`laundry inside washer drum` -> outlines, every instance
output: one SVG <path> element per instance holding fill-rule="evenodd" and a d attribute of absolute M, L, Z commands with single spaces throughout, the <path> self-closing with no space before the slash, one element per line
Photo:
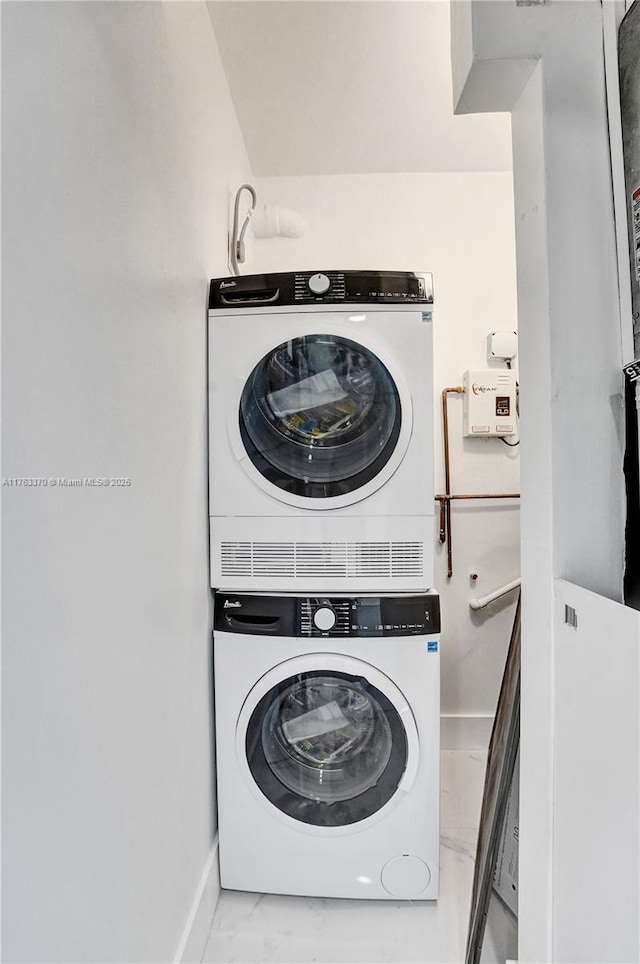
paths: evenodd
<path fill-rule="evenodd" d="M 280 487 L 313 497 L 334 494 L 325 489 L 314 491 L 313 485 L 339 485 L 346 480 L 353 480 L 343 491 L 349 491 L 364 484 L 378 472 L 391 456 L 399 435 L 401 419 L 399 396 L 391 375 L 379 359 L 369 350 L 348 339 L 333 335 L 317 334 L 297 338 L 279 345 L 259 362 L 246 382 L 240 404 L 240 430 L 249 456 L 262 474 Z"/>
<path fill-rule="evenodd" d="M 263 723 L 263 745 L 267 759 L 276 776 L 292 791 L 309 799 L 331 803 L 350 799 L 362 793 L 377 782 L 387 765 L 392 749 L 391 731 L 385 715 L 372 697 L 364 692 L 357 683 L 330 677 L 319 677 L 309 681 L 297 681 L 274 702 Z"/>
<path fill-rule="evenodd" d="M 255 706 L 247 726 L 245 744 L 248 767 L 258 787 L 271 804 L 292 818 L 315 826 L 345 826 L 366 819 L 387 804 L 396 793 L 407 764 L 408 744 L 403 722 L 391 701 L 365 678 L 338 671 L 315 670 L 284 679 L 269 690 Z"/>

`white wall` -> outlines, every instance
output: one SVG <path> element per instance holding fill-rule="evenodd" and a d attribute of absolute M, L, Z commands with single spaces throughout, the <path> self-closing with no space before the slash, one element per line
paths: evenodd
<path fill-rule="evenodd" d="M 560 580 L 555 580 L 554 631 L 556 643 L 555 678 L 556 705 L 555 716 L 554 803 L 553 960 L 561 962 L 636 964 L 640 959 L 640 717 L 638 695 L 640 660 L 640 612 Z M 596 682 L 601 713 L 584 694 L 592 694 Z M 567 624 L 565 610 L 568 605 L 576 613 L 571 625 Z"/>
<path fill-rule="evenodd" d="M 204 3 L 8 3 L 2 8 L 4 477 L 127 477 L 130 487 L 3 487 L 4 515 L 2 950 L 6 961 L 172 961 L 213 839 L 210 627 L 207 570 L 207 511 L 205 323 L 208 278 L 226 271 L 226 230 L 229 192 L 251 175 Z"/>
<path fill-rule="evenodd" d="M 344 268 L 425 270 L 433 272 L 435 291 L 435 370 L 436 492 L 444 491 L 440 395 L 442 388 L 461 384 L 464 369 L 486 366 L 486 334 L 493 329 L 517 330 L 512 180 L 509 173 L 433 174 L 423 174 L 259 178 L 257 184 L 259 203 L 276 202 L 302 213 L 309 223 L 308 233 L 301 239 L 254 240 L 246 271 Z M 485 594 L 519 575 L 519 511 L 517 503 L 453 504 L 453 579 L 446 581 L 446 549 L 435 543 L 437 586 L 443 597 L 442 713 L 447 717 L 486 717 L 494 713 L 512 621 L 513 595 L 472 617 L 468 599 Z M 450 414 L 453 492 L 518 492 L 518 449 L 509 449 L 498 440 L 461 439 L 462 398 L 450 397 Z M 488 726 L 472 731 L 454 725 L 445 729 L 445 739 L 476 739 Z M 472 571 L 479 575 L 475 584 L 468 577 Z"/>
<path fill-rule="evenodd" d="M 498 105 L 512 109 L 522 404 L 522 549 L 523 595 L 522 712 L 519 926 L 519 954 L 522 961 L 553 961 L 554 811 L 553 757 L 556 661 L 553 622 L 553 577 L 558 576 L 618 601 L 621 597 L 624 529 L 621 339 L 603 56 L 602 5 L 591 0 L 531 6 L 485 0 L 471 4 L 452 4 L 452 19 L 467 18 L 467 25 L 453 23 L 452 36 L 465 38 L 472 29 L 473 57 L 467 41 L 453 52 L 454 85 L 461 110 L 496 110 Z M 581 692 L 585 707 L 605 713 L 599 679 L 593 678 L 591 690 Z M 599 819 L 611 819 L 605 806 Z"/>

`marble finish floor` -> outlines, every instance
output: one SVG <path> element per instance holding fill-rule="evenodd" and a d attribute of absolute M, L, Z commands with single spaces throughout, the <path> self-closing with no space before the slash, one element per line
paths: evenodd
<path fill-rule="evenodd" d="M 389 962 L 396 964 L 462 964 L 464 959 L 476 841 L 487 753 L 480 751 L 447 750 L 441 757 L 441 884 L 438 902 L 376 901 L 294 897 L 222 891 L 203 958 L 203 964 L 305 964 L 309 962 L 349 964 Z M 517 956 L 516 924 L 497 898 L 492 900 L 482 958 L 483 964 L 496 964 Z"/>

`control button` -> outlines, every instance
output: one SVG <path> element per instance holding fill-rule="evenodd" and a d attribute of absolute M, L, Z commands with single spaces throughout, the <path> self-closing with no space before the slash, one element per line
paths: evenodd
<path fill-rule="evenodd" d="M 322 295 L 328 291 L 330 287 L 330 279 L 324 274 L 318 273 L 311 276 L 308 281 L 308 287 L 313 294 Z"/>
<path fill-rule="evenodd" d="M 313 621 L 316 628 L 322 631 L 328 631 L 332 629 L 336 622 L 336 616 L 333 610 L 327 607 L 321 607 L 313 614 Z"/>

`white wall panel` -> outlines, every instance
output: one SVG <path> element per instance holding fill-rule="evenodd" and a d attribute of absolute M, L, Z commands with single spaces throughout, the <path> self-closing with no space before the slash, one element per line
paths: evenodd
<path fill-rule="evenodd" d="M 640 717 L 638 701 L 640 638 L 640 612 L 560 580 L 555 582 L 554 815 L 554 961 L 587 964 L 635 964 L 640 958 L 639 926 L 640 920 L 639 854 L 640 836 Z"/>
<path fill-rule="evenodd" d="M 226 226 L 229 192 L 251 175 L 204 3 L 101 3 L 11 3 L 2 8 L 3 270 L 3 476 L 53 479 L 130 478 L 130 486 L 3 487 L 2 831 L 2 958 L 14 962 L 172 961 L 214 838 L 213 751 L 211 736 L 210 600 L 207 575 L 206 312 L 208 278 L 226 270 Z"/>

